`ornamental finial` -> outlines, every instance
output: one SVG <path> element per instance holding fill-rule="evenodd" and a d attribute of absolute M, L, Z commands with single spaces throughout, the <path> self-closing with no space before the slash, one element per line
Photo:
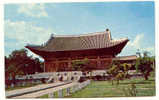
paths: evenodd
<path fill-rule="evenodd" d="M 109 31 L 108 27 L 106 30 L 107 31 Z"/>

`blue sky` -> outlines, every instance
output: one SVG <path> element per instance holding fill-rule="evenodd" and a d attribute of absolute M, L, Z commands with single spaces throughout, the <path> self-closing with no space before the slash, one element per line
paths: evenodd
<path fill-rule="evenodd" d="M 64 34 L 67 35 L 73 34 L 75 35 L 101 31 L 105 31 L 106 28 L 109 28 L 113 39 L 117 39 L 121 38 L 128 37 L 130 41 L 128 43 L 125 47 L 120 54 L 120 56 L 130 55 L 134 55 L 139 48 L 141 52 L 145 51 L 149 51 L 153 56 L 155 52 L 155 33 L 154 6 L 154 2 L 146 2 L 98 2 L 90 3 L 92 2 L 84 3 L 52 3 L 30 4 L 6 4 L 5 7 L 5 20 L 4 18 L 5 24 L 5 51 L 5 55 L 8 56 L 13 50 L 18 49 L 24 48 L 27 43 L 31 44 L 35 44 L 39 45 L 46 42 L 49 38 L 51 33 L 60 35 Z M 28 53 L 37 56 L 30 52 Z"/>

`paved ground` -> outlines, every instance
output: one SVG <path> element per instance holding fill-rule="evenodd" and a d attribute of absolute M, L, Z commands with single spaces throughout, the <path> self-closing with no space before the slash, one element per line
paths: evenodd
<path fill-rule="evenodd" d="M 52 93 L 61 89 L 67 88 L 74 85 L 79 84 L 77 82 L 73 82 L 73 83 L 68 84 L 56 87 L 47 89 L 45 90 L 38 91 L 33 93 L 26 94 L 19 96 L 14 97 L 12 98 L 17 99 L 30 98 L 36 98 L 42 96 L 46 94 Z"/>
<path fill-rule="evenodd" d="M 67 83 L 65 82 L 56 82 L 58 83 L 53 83 L 47 84 L 37 85 L 32 87 L 20 89 L 18 89 L 10 91 L 6 91 L 6 97 L 20 95 L 21 94 L 25 94 L 31 92 L 29 93 L 34 92 L 40 90 L 42 90 L 43 88 L 43 90 L 48 88 L 60 85 Z"/>

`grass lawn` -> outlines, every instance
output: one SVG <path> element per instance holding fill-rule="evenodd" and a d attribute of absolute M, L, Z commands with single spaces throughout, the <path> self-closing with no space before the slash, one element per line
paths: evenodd
<path fill-rule="evenodd" d="M 133 83 L 134 83 L 136 87 L 137 92 L 136 95 L 136 96 L 140 97 L 138 96 L 155 96 L 155 81 L 154 77 L 150 77 L 149 80 L 144 80 L 144 78 L 135 78 L 127 80 L 120 81 L 120 84 L 118 85 L 116 85 L 116 81 L 114 82 L 115 84 L 113 85 L 112 86 L 111 82 L 107 81 L 92 81 L 90 85 L 87 86 L 83 89 L 74 93 L 69 96 L 64 96 L 64 98 L 88 98 L 105 97 L 128 97 L 132 96 L 130 95 L 125 94 L 124 89 L 128 90 L 127 89 L 132 86 L 130 85 Z M 44 95 L 38 98 L 48 98 L 48 94 Z M 54 98 L 58 98 L 58 95 L 56 91 L 55 94 Z M 65 91 L 66 91 L 64 88 L 63 94 L 65 95 Z M 125 91 L 128 93 L 129 93 L 129 91 Z"/>
<path fill-rule="evenodd" d="M 124 80 L 119 82 L 121 83 L 117 86 L 118 85 L 111 85 L 111 82 L 107 81 L 92 81 L 91 84 L 86 87 L 86 88 L 79 91 L 75 93 L 74 93 L 70 96 L 68 97 L 75 98 L 73 97 L 78 98 L 86 98 L 103 97 L 117 97 L 130 96 L 132 95 L 127 95 L 125 94 L 123 89 L 129 89 L 127 88 L 131 86 L 131 83 L 134 83 L 136 87 L 137 92 L 136 96 L 155 96 L 155 79 L 151 77 L 148 81 L 147 79 L 147 81 L 142 78 L 136 78 L 129 80 Z M 128 92 L 127 90 L 126 92 Z"/>

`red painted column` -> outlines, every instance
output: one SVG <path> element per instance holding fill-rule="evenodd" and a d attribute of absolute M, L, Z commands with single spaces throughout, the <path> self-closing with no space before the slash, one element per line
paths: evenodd
<path fill-rule="evenodd" d="M 72 66 L 71 62 L 72 62 L 71 58 L 68 58 L 68 67 L 70 70 Z"/>
<path fill-rule="evenodd" d="M 101 68 L 101 61 L 99 55 L 97 58 L 97 67 L 100 68 Z"/>
<path fill-rule="evenodd" d="M 58 65 L 59 67 L 58 60 L 56 58 L 55 63 L 55 72 L 59 71 L 58 70 Z"/>

